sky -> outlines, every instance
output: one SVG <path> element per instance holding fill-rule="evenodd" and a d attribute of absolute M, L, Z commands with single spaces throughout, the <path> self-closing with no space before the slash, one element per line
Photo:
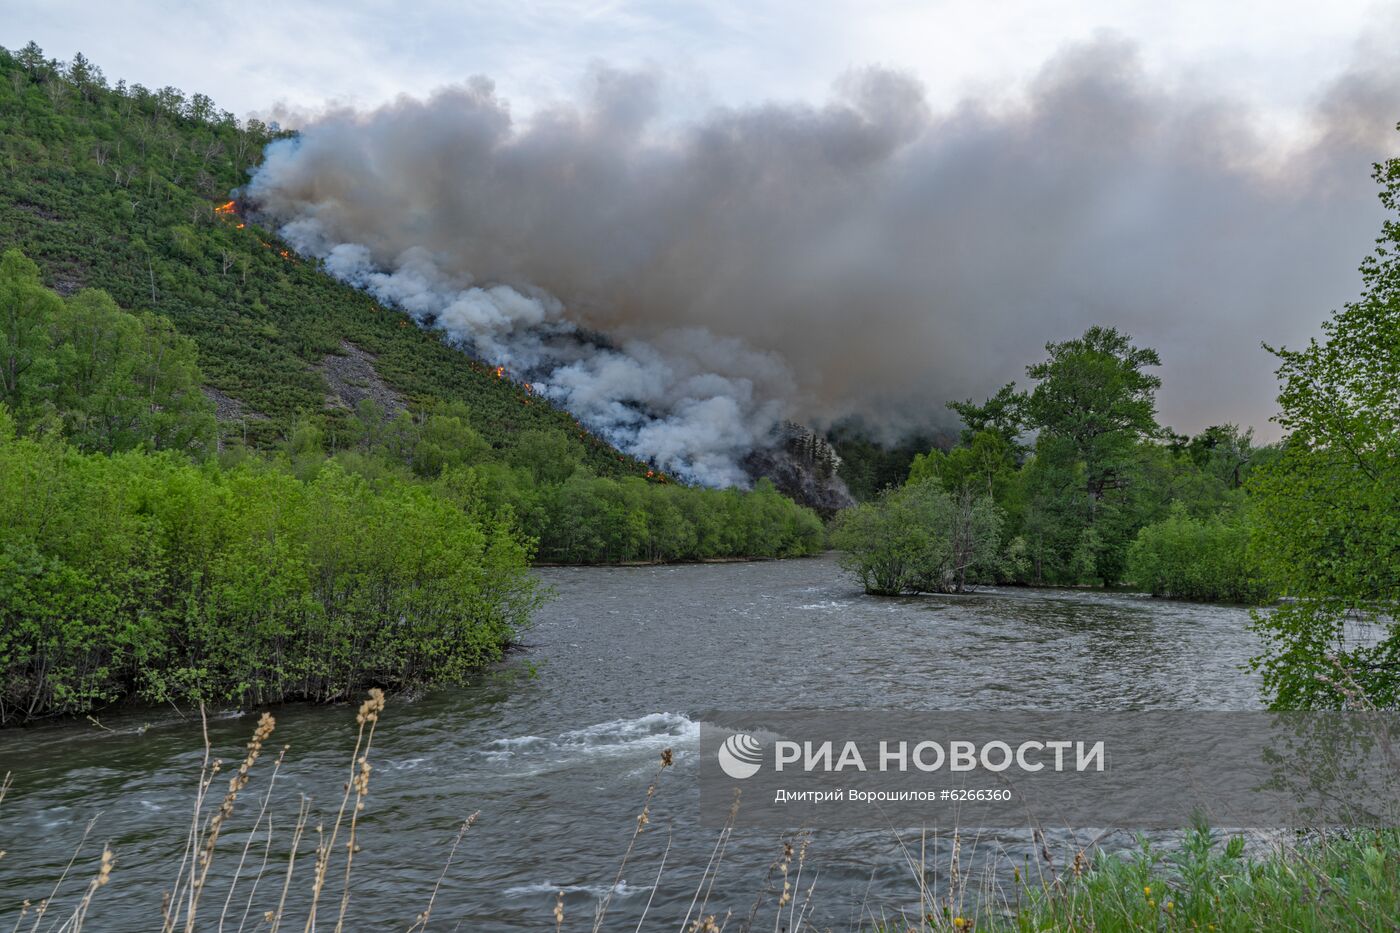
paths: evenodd
<path fill-rule="evenodd" d="M 821 97 L 835 76 L 855 66 L 882 65 L 917 75 L 935 105 L 1024 82 L 1061 46 L 1109 32 L 1140 43 L 1147 70 L 1176 82 L 1210 87 L 1257 105 L 1283 124 L 1295 119 L 1325 79 L 1346 64 L 1360 35 L 1392 16 L 1392 5 L 1361 2 L 1175 0 L 1169 3 L 1134 0 L 951 0 L 915 3 L 791 0 L 667 3 L 505 0 L 414 0 L 281 0 L 274 15 L 246 16 L 247 5 L 226 0 L 51 0 L 25 4 L 6 0 L 0 43 L 13 48 L 31 39 L 62 60 L 81 50 L 110 74 L 152 86 L 168 84 L 205 93 L 240 116 L 268 112 L 279 102 L 301 112 L 335 102 L 369 106 L 482 74 L 492 76 L 503 95 L 525 111 L 572 94 L 581 74 L 597 61 L 621 68 L 663 68 L 676 87 L 680 108 Z"/>
<path fill-rule="evenodd" d="M 785 413 L 817 424 L 856 414 L 894 431 L 914 426 L 894 413 L 943 412 L 942 400 L 990 392 L 1038 356 L 1045 341 L 1070 337 L 1092 323 L 1116 324 L 1163 353 L 1162 421 L 1189 432 L 1226 420 L 1252 425 L 1272 439 L 1273 365 L 1259 341 L 1296 346 L 1360 286 L 1355 270 L 1381 222 L 1368 165 L 1399 150 L 1400 62 L 1385 40 L 1400 33 L 1400 3 L 1197 2 L 843 2 L 418 2 L 283 0 L 269 16 L 229 2 L 48 1 L 5 11 L 0 43 L 13 49 L 31 38 L 60 60 L 81 50 L 112 78 L 206 93 L 235 114 L 270 117 L 305 130 L 305 146 L 281 154 L 258 184 L 281 221 L 316 231 L 306 248 L 351 250 L 362 276 L 377 268 L 421 293 L 422 256 L 405 263 L 406 249 L 430 248 L 441 307 L 457 307 L 464 283 L 503 282 L 519 290 L 487 315 L 500 326 L 543 319 L 556 296 L 571 323 L 643 342 L 642 359 L 604 392 L 601 363 L 586 387 L 605 407 L 625 399 L 697 409 L 695 395 L 619 396 L 645 372 L 685 372 L 728 404 L 768 417 L 770 396 L 786 394 Z M 772 378 L 751 375 L 753 361 L 772 358 Z M 539 309 L 515 298 L 548 293 Z M 690 341 L 685 360 L 663 349 Z"/>

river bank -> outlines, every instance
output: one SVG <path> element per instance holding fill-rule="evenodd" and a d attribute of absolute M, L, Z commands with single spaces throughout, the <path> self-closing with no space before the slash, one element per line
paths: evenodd
<path fill-rule="evenodd" d="M 525 648 L 463 688 L 390 700 L 376 736 L 374 787 L 359 830 L 376 868 L 357 881 L 356 919 L 364 925 L 407 924 L 430 891 L 462 818 L 480 812 L 437 899 L 437 916 L 463 919 L 479 930 L 525 930 L 548 924 L 560 888 L 570 917 L 586 916 L 611 886 L 662 749 L 675 749 L 652 809 L 652 828 L 639 841 L 609 916 L 633 925 L 649 899 L 653 919 L 680 924 L 715 840 L 696 823 L 696 741 L 707 709 L 903 708 L 916 709 L 1079 708 L 1173 709 L 1258 707 L 1256 683 L 1239 669 L 1254 649 L 1245 610 L 1099 592 L 1009 589 L 952 597 L 870 600 L 853 587 L 829 556 L 805 560 L 629 568 L 554 568 L 536 572 L 558 597 L 540 610 Z M 120 857 L 123 896 L 111 903 L 110 930 L 137 929 L 159 908 L 173 838 L 183 838 L 202 753 L 201 726 L 172 714 L 162 721 L 106 720 L 111 731 L 73 727 L 0 732 L 0 770 L 14 771 L 14 788 L 0 810 L 6 857 L 0 861 L 0 890 L 42 897 L 62 871 L 89 818 L 100 815 L 91 838 L 108 840 Z M 276 746 L 291 746 L 278 780 L 277 846 L 285 846 L 300 794 L 308 794 L 318 815 L 334 809 L 344 783 L 354 709 L 296 704 L 277 709 Z M 841 927 L 863 904 L 901 907 L 916 899 L 900 849 L 887 832 L 821 833 L 822 917 Z M 735 833 L 719 882 L 743 911 L 782 844 L 769 834 Z M 241 757 L 258 710 L 223 712 L 208 724 L 214 753 L 228 762 Z M 982 840 L 1000 853 L 1033 852 L 1030 833 L 997 833 Z M 656 870 L 669 845 L 667 878 L 656 884 Z"/>

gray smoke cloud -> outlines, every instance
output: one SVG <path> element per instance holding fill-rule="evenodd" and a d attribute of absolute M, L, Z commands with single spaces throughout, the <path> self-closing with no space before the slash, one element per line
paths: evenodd
<path fill-rule="evenodd" d="M 1382 215 L 1369 176 L 1371 163 L 1395 150 L 1400 81 L 1387 56 L 1359 51 L 1356 64 L 1321 87 L 1299 130 L 1285 142 L 1263 130 L 1260 116 L 1238 102 L 1150 80 L 1129 42 L 1103 39 L 1063 50 L 1027 87 L 1002 99 L 969 99 L 937 111 L 909 76 L 872 67 L 847 74 L 824 105 L 778 104 L 719 110 L 680 126 L 665 118 L 661 76 L 596 68 L 579 100 L 517 118 L 485 78 L 363 112 L 336 109 L 307 122 L 298 137 L 272 144 L 248 194 L 300 251 L 324 258 L 330 270 L 527 378 L 624 448 L 705 483 L 741 482 L 740 459 L 783 416 L 820 423 L 855 414 L 890 431 L 945 421 L 944 400 L 987 392 L 1039 357 L 1044 342 L 1072 337 L 1094 322 L 1115 325 L 1162 352 L 1164 420 L 1190 431 L 1225 420 L 1261 425 L 1273 409 L 1272 363 L 1258 343 L 1298 343 L 1357 288 L 1356 264 L 1369 249 Z"/>

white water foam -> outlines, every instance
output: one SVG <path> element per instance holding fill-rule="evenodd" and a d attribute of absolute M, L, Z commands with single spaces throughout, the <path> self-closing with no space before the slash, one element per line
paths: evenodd
<path fill-rule="evenodd" d="M 488 758 L 499 760 L 525 755 L 548 755 L 558 760 L 595 756 L 630 754 L 659 749 L 667 746 L 698 741 L 699 724 L 682 714 L 669 712 L 656 712 L 633 718 L 611 720 L 564 732 L 553 738 L 530 735 L 495 740 L 487 744 L 482 751 Z"/>
<path fill-rule="evenodd" d="M 555 896 L 562 891 L 565 895 L 576 894 L 585 894 L 600 900 L 611 892 L 614 897 L 626 897 L 636 894 L 652 891 L 652 886 L 630 886 L 624 880 L 611 887 L 605 884 L 558 885 L 547 883 L 539 883 L 516 886 L 508 888 L 503 892 L 510 897 L 529 897 L 543 895 Z"/>

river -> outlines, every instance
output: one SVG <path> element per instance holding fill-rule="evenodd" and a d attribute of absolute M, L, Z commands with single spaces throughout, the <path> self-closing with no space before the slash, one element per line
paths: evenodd
<path fill-rule="evenodd" d="M 707 709 L 897 708 L 902 709 L 1242 709 L 1258 707 L 1258 682 L 1240 667 L 1256 649 L 1246 610 L 1073 590 L 987 589 L 971 595 L 884 599 L 863 596 L 826 556 L 807 560 L 632 568 L 548 568 L 539 573 L 558 592 L 507 662 L 472 685 L 411 700 L 391 697 L 375 739 L 370 794 L 361 824 L 350 906 L 349 930 L 405 929 L 427 903 L 461 820 L 478 811 L 435 898 L 431 929 L 511 930 L 553 928 L 556 892 L 565 890 L 565 929 L 588 929 L 599 898 L 612 891 L 606 929 L 633 929 L 646 909 L 647 928 L 680 929 L 717 837 L 696 825 L 698 712 Z M 199 723 L 158 708 L 103 719 L 102 725 L 70 724 L 0 733 L 0 771 L 13 771 L 14 786 L 0 812 L 0 928 L 9 929 L 20 899 L 45 897 L 92 820 L 96 820 L 65 892 L 85 885 L 105 841 L 117 855 L 111 883 L 96 893 L 88 930 L 158 930 L 161 896 L 178 864 L 203 749 Z M 354 740 L 354 708 L 295 706 L 277 708 L 278 730 L 221 843 L 219 869 L 235 863 L 280 745 L 290 745 L 273 797 L 273 851 L 283 859 L 300 792 L 312 795 L 318 813 L 335 812 Z M 893 832 L 815 833 L 808 851 L 807 879 L 817 878 L 814 917 L 837 930 L 917 904 L 917 884 Z M 705 911 L 746 916 L 783 842 L 756 832 L 733 835 Z M 217 756 L 237 762 L 257 717 L 250 710 L 219 712 L 208 725 Z M 645 828 L 617 887 L 612 885 L 661 754 L 671 746 L 677 762 L 661 776 Z M 246 930 L 275 902 L 283 865 L 276 861 L 277 881 L 262 882 Z M 1022 855 L 1030 839 L 1010 832 L 981 841 L 984 849 Z M 224 892 L 211 884 L 200 915 L 210 920 L 223 910 Z M 326 896 L 335 915 L 342 885 L 335 871 Z M 244 886 L 223 927 L 238 930 Z M 307 882 L 313 858 L 303 854 L 294 890 Z"/>

